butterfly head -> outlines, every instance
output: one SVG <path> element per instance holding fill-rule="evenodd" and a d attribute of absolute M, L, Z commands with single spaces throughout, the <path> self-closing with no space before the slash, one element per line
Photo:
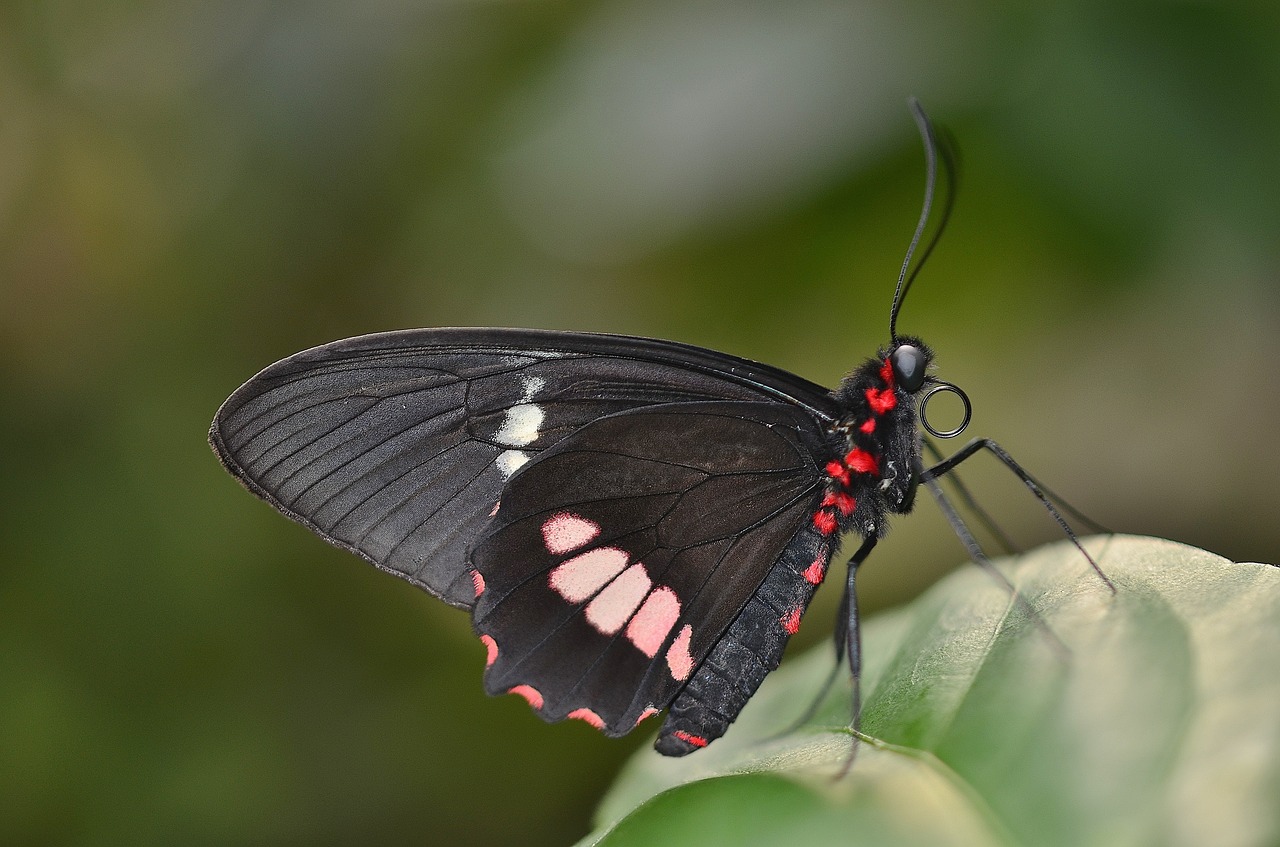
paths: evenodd
<path fill-rule="evenodd" d="M 889 357 L 896 384 L 904 390 L 913 394 L 921 388 L 925 381 L 927 369 L 931 361 L 931 355 L 927 350 L 910 343 L 901 343 L 890 353 Z"/>

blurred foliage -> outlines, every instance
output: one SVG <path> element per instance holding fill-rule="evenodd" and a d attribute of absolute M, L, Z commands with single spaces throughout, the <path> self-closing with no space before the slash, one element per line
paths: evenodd
<path fill-rule="evenodd" d="M 1165 540 L 1111 534 L 1084 543 L 1120 591 L 1112 594 L 1067 540 L 995 563 L 1040 616 L 1039 622 L 977 567 L 954 572 L 907 605 L 875 617 L 863 630 L 869 658 L 863 678 L 865 741 L 845 778 L 831 779 L 850 764 L 849 684 L 825 687 L 833 663 L 830 650 L 814 650 L 771 674 L 728 735 L 694 758 L 673 761 L 646 750 L 635 756 L 600 806 L 596 832 L 583 844 L 803 845 L 1027 845 L 1067 847 L 1121 844 L 1269 846 L 1280 838 L 1280 725 L 1273 719 L 1280 696 L 1280 664 L 1257 661 L 1280 650 L 1280 567 L 1236 562 Z M 801 725 L 793 724 L 801 708 L 825 692 L 821 707 Z"/>
<path fill-rule="evenodd" d="M 0 659 L 0 842 L 28 844 L 271 843 L 565 843 L 583 834 L 603 782 L 640 738 L 611 743 L 582 726 L 543 727 L 521 703 L 481 696 L 482 653 L 464 617 L 328 547 L 237 489 L 208 451 L 202 435 L 219 402 L 254 371 L 293 351 L 346 335 L 414 325 L 514 324 L 672 337 L 771 362 L 828 384 L 884 339 L 889 292 L 919 204 L 922 162 L 904 100 L 915 93 L 959 141 L 965 165 L 952 226 L 904 309 L 901 326 L 935 346 L 942 371 L 975 400 L 974 432 L 992 436 L 1079 506 L 1119 530 L 1172 536 L 1238 560 L 1278 561 L 1280 534 L 1267 516 L 1275 500 L 1280 231 L 1280 10 L 1274 3 L 876 4 L 861 2 L 528 3 L 13 0 L 0 6 L 0 431 L 3 440 Z M 910 598 L 964 554 L 927 505 L 883 544 L 866 571 L 864 605 L 870 610 Z M 1024 544 L 1054 538 L 1054 530 L 1001 471 L 981 465 L 967 479 Z M 802 637 L 820 641 L 835 599 L 824 591 Z"/>

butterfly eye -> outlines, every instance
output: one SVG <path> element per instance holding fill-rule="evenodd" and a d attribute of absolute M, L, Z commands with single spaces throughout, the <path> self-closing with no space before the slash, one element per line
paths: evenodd
<path fill-rule="evenodd" d="M 891 362 L 897 384 L 905 391 L 913 393 L 919 390 L 924 383 L 927 364 L 926 356 L 920 349 L 908 344 L 903 344 L 894 349 L 891 355 Z"/>

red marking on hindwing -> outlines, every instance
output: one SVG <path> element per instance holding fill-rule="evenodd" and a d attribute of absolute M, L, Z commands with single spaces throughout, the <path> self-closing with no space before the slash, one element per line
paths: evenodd
<path fill-rule="evenodd" d="M 479 598 L 485 590 L 485 581 L 483 577 L 478 571 L 473 569 L 470 573 L 476 598 Z"/>
<path fill-rule="evenodd" d="M 837 519 L 833 513 L 826 511 L 817 511 L 813 517 L 813 523 L 816 529 L 823 535 L 830 535 L 837 527 Z"/>
<path fill-rule="evenodd" d="M 709 743 L 707 739 L 700 736 L 696 736 L 682 730 L 676 730 L 671 734 L 676 738 L 698 748 L 706 747 Z"/>
<path fill-rule="evenodd" d="M 645 720 L 657 714 L 660 711 L 656 707 L 650 706 L 645 708 L 645 709 L 636 720 L 636 725 L 638 725 Z"/>
<path fill-rule="evenodd" d="M 802 611 L 799 607 L 792 607 L 780 620 L 781 625 L 788 634 L 793 635 L 797 633 L 800 626 Z"/>
<path fill-rule="evenodd" d="M 549 576 L 550 587 L 571 603 L 580 603 L 591 597 L 623 571 L 629 560 L 628 553 L 615 547 L 598 547 L 568 559 L 552 570 Z"/>
<path fill-rule="evenodd" d="M 595 522 L 567 512 L 563 512 L 553 515 L 542 524 L 541 530 L 546 549 L 552 554 L 561 555 L 586 545 L 600 533 L 600 526 Z"/>
<path fill-rule="evenodd" d="M 652 583 L 643 564 L 637 563 L 627 568 L 599 592 L 586 608 L 585 617 L 589 623 L 604 635 L 613 635 L 626 623 L 649 592 Z"/>
<path fill-rule="evenodd" d="M 582 720 L 598 730 L 602 730 L 604 726 L 604 721 L 600 716 L 591 710 L 586 708 L 580 708 L 571 712 L 566 716 L 570 719 Z"/>
<path fill-rule="evenodd" d="M 492 666 L 498 656 L 498 647 L 494 639 L 485 633 L 479 636 L 480 641 L 484 644 L 487 650 L 486 667 Z"/>
<path fill-rule="evenodd" d="M 845 457 L 845 464 L 854 472 L 879 475 L 878 460 L 875 455 L 855 446 Z"/>
<path fill-rule="evenodd" d="M 693 668 L 693 659 L 691 655 L 690 648 L 692 629 L 690 625 L 686 624 L 668 649 L 666 655 L 667 662 L 672 676 L 676 681 L 682 681 L 688 678 Z"/>
<path fill-rule="evenodd" d="M 848 516 L 853 512 L 856 506 L 856 502 L 854 498 L 845 492 L 829 492 L 823 497 L 822 506 L 834 506 L 839 510 L 842 515 Z"/>
<path fill-rule="evenodd" d="M 897 401 L 893 388 L 880 389 L 866 388 L 865 395 L 869 406 L 875 414 L 881 415 L 896 407 Z"/>
<path fill-rule="evenodd" d="M 816 585 L 821 583 L 825 575 L 826 566 L 824 556 L 821 555 L 813 561 L 803 573 L 805 580 L 811 584 Z"/>
<path fill-rule="evenodd" d="M 876 427 L 876 418 L 868 418 L 864 423 L 859 426 L 859 430 L 863 433 L 869 435 L 873 433 Z"/>
<path fill-rule="evenodd" d="M 651 592 L 627 625 L 626 635 L 629 640 L 648 657 L 654 657 L 666 639 L 668 633 L 679 618 L 681 606 L 678 598 L 673 590 L 665 586 L 660 586 Z"/>
<path fill-rule="evenodd" d="M 531 686 L 522 684 L 510 688 L 507 693 L 512 694 L 516 694 L 526 699 L 532 708 L 537 710 L 542 708 L 544 702 L 542 694 Z"/>

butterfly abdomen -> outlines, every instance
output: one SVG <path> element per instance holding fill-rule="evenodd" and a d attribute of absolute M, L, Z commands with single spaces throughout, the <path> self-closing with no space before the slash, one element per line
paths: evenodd
<path fill-rule="evenodd" d="M 654 746 L 663 755 L 678 756 L 695 751 L 724 734 L 768 673 L 779 665 L 787 640 L 798 630 L 800 619 L 827 571 L 836 542 L 835 536 L 822 533 L 809 524 L 799 528 L 765 579 L 675 699 Z"/>

